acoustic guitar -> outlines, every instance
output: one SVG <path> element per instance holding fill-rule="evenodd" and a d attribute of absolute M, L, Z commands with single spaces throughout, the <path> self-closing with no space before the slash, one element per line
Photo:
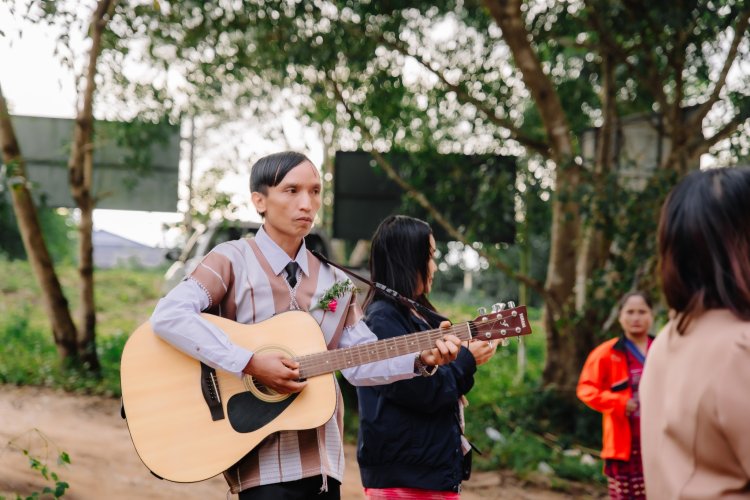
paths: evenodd
<path fill-rule="evenodd" d="M 131 335 L 124 348 L 121 363 L 121 382 L 124 414 L 134 446 L 143 463 L 157 476 L 175 482 L 193 482 L 208 479 L 231 467 L 269 435 L 278 431 L 311 429 L 322 425 L 334 415 L 337 401 L 334 371 L 432 348 L 448 332 L 465 341 L 473 338 L 485 340 L 504 339 L 531 333 L 525 306 L 505 308 L 497 303 L 491 313 L 482 314 L 474 320 L 454 325 L 449 328 L 424 331 L 335 350 L 327 350 L 323 334 L 314 318 L 304 311 L 288 311 L 256 324 L 247 325 L 207 314 L 201 315 L 225 332 L 231 341 L 256 353 L 271 352 L 282 353 L 300 363 L 300 376 L 308 382 L 300 393 L 279 395 L 247 375 L 241 378 L 221 370 L 214 370 L 178 350 L 154 334 L 149 323 L 144 323 Z"/>

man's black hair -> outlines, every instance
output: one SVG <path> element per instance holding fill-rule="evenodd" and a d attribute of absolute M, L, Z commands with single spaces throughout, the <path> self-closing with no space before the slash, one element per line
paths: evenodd
<path fill-rule="evenodd" d="M 279 184 L 287 174 L 292 169 L 305 161 L 310 161 L 304 154 L 292 151 L 286 151 L 265 156 L 257 161 L 251 168 L 250 187 L 251 192 L 259 192 L 266 196 L 269 187 L 273 187 Z M 263 218 L 265 213 L 260 213 Z"/>
<path fill-rule="evenodd" d="M 304 154 L 292 151 L 286 151 L 266 156 L 258 160 L 251 168 L 250 189 L 251 192 L 259 192 L 266 195 L 269 187 L 273 187 L 279 184 L 287 174 L 288 172 L 301 163 L 309 160 Z"/>

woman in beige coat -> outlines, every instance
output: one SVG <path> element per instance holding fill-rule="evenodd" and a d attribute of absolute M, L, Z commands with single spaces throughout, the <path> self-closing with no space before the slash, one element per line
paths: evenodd
<path fill-rule="evenodd" d="M 750 168 L 726 168 L 692 173 L 676 186 L 663 205 L 659 227 L 659 248 L 661 280 L 671 319 L 651 346 L 640 386 L 643 466 L 648 497 L 661 500 L 680 499 L 750 499 Z"/>

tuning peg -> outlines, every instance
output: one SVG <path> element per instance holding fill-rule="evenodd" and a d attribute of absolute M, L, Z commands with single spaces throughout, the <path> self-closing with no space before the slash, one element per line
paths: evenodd
<path fill-rule="evenodd" d="M 515 302 L 511 301 L 510 301 L 508 302 L 507 303 L 507 307 L 512 309 L 513 308 L 517 307 L 516 306 Z"/>
<path fill-rule="evenodd" d="M 501 344 L 503 347 L 507 347 L 510 343 L 510 339 L 506 338 L 502 338 L 504 339 L 501 339 Z"/>
<path fill-rule="evenodd" d="M 479 307 L 477 310 L 479 315 L 482 316 L 486 315 L 486 308 L 484 307 Z"/>
<path fill-rule="evenodd" d="M 501 311 L 505 309 L 506 307 L 507 306 L 503 303 L 496 303 L 494 304 L 493 304 L 491 309 L 493 314 Z"/>

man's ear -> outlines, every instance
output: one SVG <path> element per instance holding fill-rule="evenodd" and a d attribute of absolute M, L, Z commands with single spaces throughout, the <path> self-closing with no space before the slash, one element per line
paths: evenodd
<path fill-rule="evenodd" d="M 251 199 L 254 206 L 257 212 L 262 215 L 265 214 L 266 208 L 266 196 L 259 192 L 255 191 L 251 193 Z"/>

